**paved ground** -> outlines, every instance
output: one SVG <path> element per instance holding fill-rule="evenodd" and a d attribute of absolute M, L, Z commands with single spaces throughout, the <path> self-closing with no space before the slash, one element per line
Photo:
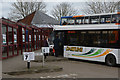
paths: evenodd
<path fill-rule="evenodd" d="M 118 78 L 119 73 L 118 72 L 120 71 L 118 71 L 120 67 L 119 66 L 115 67 L 110 67 L 103 64 L 90 62 L 78 61 L 64 60 L 66 61 L 59 61 L 49 62 L 45 62 L 45 65 L 50 65 L 54 66 L 54 65 L 63 67 L 63 71 L 59 72 L 45 73 L 41 73 L 29 74 L 21 75 L 13 76 L 5 74 L 3 74 L 3 78 Z M 22 59 L 22 56 L 18 56 L 16 57 L 4 60 L 3 61 L 3 72 L 14 71 L 19 69 L 27 67 L 26 66 L 26 61 L 25 63 Z M 42 64 L 43 63 L 36 62 L 32 62 L 31 65 L 34 66 L 41 66 Z M 53 58 L 56 59 L 53 57 L 50 58 L 49 56 L 49 59 Z"/>

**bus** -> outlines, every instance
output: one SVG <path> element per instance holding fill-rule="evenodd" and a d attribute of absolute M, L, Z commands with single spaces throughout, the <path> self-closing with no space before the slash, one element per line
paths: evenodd
<path fill-rule="evenodd" d="M 108 65 L 111 66 L 115 66 L 116 64 L 120 64 L 120 36 L 120 13 L 106 13 L 102 14 L 99 14 L 87 15 L 69 16 L 61 17 L 60 25 L 54 27 L 54 31 L 56 35 L 59 35 L 59 37 L 63 42 L 63 49 L 64 57 L 68 58 L 72 58 L 86 60 L 102 62 L 104 62 Z"/>

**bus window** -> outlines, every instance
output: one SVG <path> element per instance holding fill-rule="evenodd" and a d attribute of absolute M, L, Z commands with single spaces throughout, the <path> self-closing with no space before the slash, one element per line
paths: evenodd
<path fill-rule="evenodd" d="M 118 23 L 120 23 L 120 14 L 118 14 Z"/>
<path fill-rule="evenodd" d="M 116 15 L 112 15 L 112 19 L 111 23 L 116 23 L 117 21 L 117 15 L 115 14 Z"/>
<path fill-rule="evenodd" d="M 79 37 L 78 36 L 77 31 L 68 31 L 67 34 L 68 34 L 67 37 L 68 35 L 67 39 L 68 45 L 72 46 L 77 45 L 78 45 L 79 40 L 78 42 Z"/>
<path fill-rule="evenodd" d="M 99 16 L 91 16 L 90 19 L 90 23 L 93 24 L 98 24 L 99 22 Z"/>
<path fill-rule="evenodd" d="M 100 18 L 100 23 L 111 23 L 111 15 L 102 15 Z"/>
<path fill-rule="evenodd" d="M 68 25 L 74 25 L 75 21 L 76 20 L 71 18 L 69 19 L 68 20 Z"/>
<path fill-rule="evenodd" d="M 85 17 L 84 20 L 84 24 L 88 24 L 89 22 L 89 17 Z"/>
<path fill-rule="evenodd" d="M 109 31 L 109 43 L 116 43 L 118 39 L 118 31 Z"/>
<path fill-rule="evenodd" d="M 105 18 L 101 18 L 100 21 L 100 23 L 105 23 Z"/>
<path fill-rule="evenodd" d="M 80 41 L 79 45 L 85 46 L 87 44 L 86 39 L 85 39 L 87 34 L 86 31 L 81 31 L 79 37 L 79 43 Z"/>
<path fill-rule="evenodd" d="M 76 18 L 76 23 L 74 24 L 83 24 L 83 17 L 79 18 Z"/>
<path fill-rule="evenodd" d="M 87 35 L 88 39 L 88 44 L 89 42 L 88 46 L 97 46 L 95 45 L 100 46 L 101 41 L 100 43 L 101 39 L 100 38 L 101 34 L 100 36 L 101 32 L 99 31 L 88 31 L 88 37 Z"/>
<path fill-rule="evenodd" d="M 81 19 L 76 19 L 75 25 L 76 24 L 80 24 L 81 23 Z"/>
<path fill-rule="evenodd" d="M 106 23 L 110 23 L 111 21 L 111 15 L 107 17 L 106 18 Z"/>
<path fill-rule="evenodd" d="M 119 23 L 120 23 L 120 14 L 117 14 L 116 17 L 116 22 Z"/>
<path fill-rule="evenodd" d="M 67 19 L 66 18 L 62 18 L 62 25 L 66 25 L 67 23 Z"/>
<path fill-rule="evenodd" d="M 95 36 L 96 36 L 94 44 L 100 46 L 101 44 L 101 31 L 96 31 Z"/>

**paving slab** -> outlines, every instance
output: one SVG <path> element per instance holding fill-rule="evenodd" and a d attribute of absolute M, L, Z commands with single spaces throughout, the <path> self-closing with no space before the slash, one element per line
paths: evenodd
<path fill-rule="evenodd" d="M 3 66 L 2 71 L 3 73 L 6 72 L 21 71 L 19 70 L 23 69 L 27 69 L 27 62 L 23 60 L 23 55 L 18 55 L 20 56 L 11 57 L 13 58 L 6 59 L 2 61 L 2 68 Z M 39 55 L 35 55 L 35 61 L 39 61 L 39 63 L 31 61 L 30 65 L 31 63 L 31 67 L 35 67 L 38 66 L 36 67 L 40 66 L 41 68 L 42 64 L 42 61 L 43 57 Z M 53 61 L 64 59 L 62 58 L 64 57 L 47 56 L 47 59 L 45 59 L 45 65 L 44 66 L 48 65 L 47 64 L 47 61 L 50 61 L 48 60 Z M 37 54 L 41 53 L 41 50 L 37 50 L 36 52 L 35 50 L 35 54 Z"/>

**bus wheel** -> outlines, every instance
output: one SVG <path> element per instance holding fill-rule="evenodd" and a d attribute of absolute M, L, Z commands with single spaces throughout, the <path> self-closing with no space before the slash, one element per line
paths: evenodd
<path fill-rule="evenodd" d="M 105 61 L 105 63 L 109 66 L 115 66 L 116 64 L 116 59 L 114 55 L 110 54 L 111 55 L 107 55 Z"/>

